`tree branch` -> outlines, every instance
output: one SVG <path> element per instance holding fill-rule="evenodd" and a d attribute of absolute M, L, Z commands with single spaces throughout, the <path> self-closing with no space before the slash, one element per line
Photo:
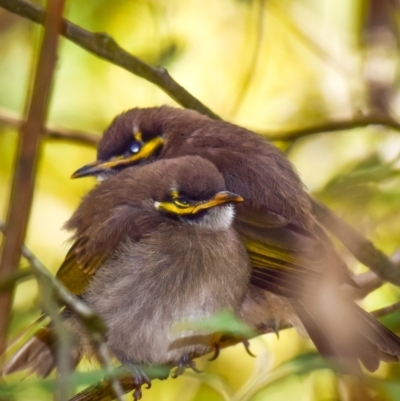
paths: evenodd
<path fill-rule="evenodd" d="M 374 311 L 370 313 L 376 318 L 380 318 L 385 316 L 391 313 L 400 309 L 400 301 L 388 306 Z"/>
<path fill-rule="evenodd" d="M 44 139 L 55 140 L 62 140 L 80 144 L 83 145 L 87 145 L 91 147 L 96 147 L 99 142 L 101 138 L 100 134 L 84 132 L 82 131 L 71 130 L 63 128 L 51 128 L 43 127 L 41 132 L 44 136 L 43 140 Z M 5 109 L 0 108 L 0 122 L 16 127 L 22 127 L 25 122 L 18 117 L 17 114 Z"/>
<path fill-rule="evenodd" d="M 219 119 L 217 115 L 195 98 L 171 78 L 165 69 L 152 67 L 136 57 L 131 55 L 124 50 L 109 36 L 103 33 L 92 33 L 64 19 L 63 24 L 62 35 L 99 57 L 109 61 L 153 83 L 169 95 L 183 107 L 195 110 L 212 118 Z M 265 131 L 260 133 L 272 141 L 293 141 L 306 136 L 327 132 L 332 132 L 365 127 L 373 125 L 383 126 L 400 132 L 400 123 L 388 116 L 379 114 L 374 114 L 355 118 L 324 123 L 304 128 L 285 131 Z M 43 8 L 23 0 L 0 0 L 0 6 L 10 11 L 37 23 L 43 24 L 45 13 Z"/>
<path fill-rule="evenodd" d="M 63 18 L 62 35 L 69 39 L 73 42 L 97 56 L 101 58 L 109 61 L 156 85 L 165 92 L 179 104 L 187 108 L 192 109 L 216 119 L 220 119 L 217 115 L 193 96 L 175 81 L 171 77 L 166 69 L 153 67 L 147 64 L 138 58 L 130 54 L 120 47 L 113 38 L 104 33 L 92 33 L 64 19 Z M 13 13 L 17 14 L 40 24 L 44 24 L 46 12 L 42 7 L 35 5 L 24 0 L 0 0 L 0 6 Z"/>
<path fill-rule="evenodd" d="M 375 113 L 359 117 L 355 117 L 352 119 L 347 119 L 334 121 L 330 121 L 307 127 L 285 131 L 281 130 L 277 131 L 257 131 L 262 135 L 272 141 L 278 141 L 291 142 L 301 138 L 317 134 L 342 131 L 373 126 L 380 126 L 391 129 L 400 133 L 400 123 L 389 116 Z"/>
<path fill-rule="evenodd" d="M 58 40 L 58 34 L 60 30 L 64 0 L 56 0 L 48 2 L 48 13 L 50 18 L 46 18 L 45 29 L 35 75 L 33 89 L 29 101 L 27 121 L 21 129 L 17 159 L 12 186 L 6 225 L 11 228 L 2 243 L 2 251 L 0 263 L 0 278 L 5 277 L 17 269 L 20 256 L 20 251 L 24 239 L 29 216 L 35 183 L 36 165 L 39 148 L 40 138 L 39 134 L 42 128 L 46 112 L 53 73 L 55 65 Z M 5 349 L 9 319 L 11 309 L 13 289 L 0 295 L 0 343 L 0 356 Z"/>
<path fill-rule="evenodd" d="M 393 262 L 382 252 L 373 246 L 371 241 L 362 236 L 358 232 L 330 210 L 329 208 L 310 196 L 314 212 L 320 222 L 340 240 L 355 257 L 384 280 L 392 283 L 398 286 L 400 285 L 400 264 L 397 260 L 397 253 L 393 257 L 397 261 Z"/>
<path fill-rule="evenodd" d="M 369 294 L 375 290 L 381 287 L 386 282 L 374 272 L 370 270 L 369 271 L 353 276 L 353 280 L 357 285 L 357 287 L 353 287 L 349 288 L 350 297 L 355 300 L 360 300 L 364 298 Z"/>

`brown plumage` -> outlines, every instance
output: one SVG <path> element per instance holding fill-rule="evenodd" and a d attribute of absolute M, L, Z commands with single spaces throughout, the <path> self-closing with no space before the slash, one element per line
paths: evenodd
<path fill-rule="evenodd" d="M 250 278 L 250 264 L 246 250 L 233 227 L 234 209 L 232 204 L 243 200 L 240 196 L 227 192 L 223 177 L 211 163 L 196 155 L 160 161 L 135 169 L 128 169 L 101 183 L 87 195 L 66 225 L 67 229 L 74 232 L 74 243 L 56 276 L 102 317 L 107 326 L 107 343 L 112 353 L 123 363 L 138 365 L 177 365 L 192 358 L 212 351 L 223 333 L 213 333 L 208 329 L 174 331 L 174 323 L 203 319 L 223 311 L 230 311 L 238 316 Z M 40 337 L 43 331 L 36 336 L 9 362 L 4 371 L 6 373 L 28 368 L 42 376 L 47 375 L 55 365 L 50 342 Z M 64 313 L 66 326 L 75 334 L 73 357 L 77 360 L 84 354 L 95 354 L 94 349 L 78 318 L 73 313 Z"/>
<path fill-rule="evenodd" d="M 380 360 L 397 360 L 400 353 L 400 339 L 339 292 L 343 282 L 351 283 L 346 267 L 335 251 L 328 237 L 316 221 L 312 213 L 309 198 L 292 166 L 285 156 L 265 139 L 250 131 L 226 122 L 212 120 L 195 112 L 167 107 L 143 109 L 132 109 L 118 116 L 106 130 L 99 145 L 97 161 L 78 170 L 73 177 L 92 175 L 106 178 L 130 166 L 140 165 L 162 159 L 171 159 L 186 155 L 198 155 L 213 163 L 225 179 L 228 190 L 239 193 L 246 201 L 237 208 L 235 226 L 246 246 L 253 267 L 250 286 L 242 309 L 244 320 L 261 330 L 270 330 L 290 322 L 308 333 L 323 356 L 337 363 L 342 370 L 353 372 L 359 370 L 359 360 L 371 371 L 377 369 Z"/>

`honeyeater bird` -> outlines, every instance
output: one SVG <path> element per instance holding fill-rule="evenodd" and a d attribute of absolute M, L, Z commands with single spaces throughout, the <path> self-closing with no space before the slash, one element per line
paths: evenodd
<path fill-rule="evenodd" d="M 341 289 L 344 284 L 354 285 L 346 267 L 336 252 L 329 238 L 313 215 L 309 197 L 291 164 L 282 153 L 263 137 L 243 128 L 226 122 L 213 120 L 196 112 L 163 106 L 143 109 L 137 108 L 127 111 L 116 117 L 106 130 L 98 146 L 96 161 L 81 168 L 74 173 L 73 177 L 95 176 L 104 180 L 128 169 L 150 164 L 159 160 L 170 160 L 189 155 L 197 155 L 213 163 L 225 180 L 227 190 L 241 195 L 245 201 L 238 206 L 234 226 L 246 247 L 252 265 L 251 284 L 248 288 L 241 312 L 245 321 L 262 333 L 278 329 L 289 322 L 308 334 L 321 354 L 343 372 L 358 372 L 360 362 L 370 371 L 377 370 L 380 360 L 397 361 L 400 354 L 400 339 L 347 297 Z M 192 174 L 188 168 L 187 175 Z"/>
<path fill-rule="evenodd" d="M 190 320 L 202 321 L 222 311 L 228 311 L 239 317 L 249 283 L 251 270 L 248 254 L 233 225 L 235 212 L 234 203 L 243 202 L 243 197 L 227 191 L 223 177 L 212 163 L 198 156 L 185 156 L 177 158 L 161 160 L 133 169 L 128 169 L 99 184 L 83 200 L 65 227 L 73 232 L 73 244 L 57 274 L 58 278 L 96 312 L 105 322 L 107 329 L 107 344 L 113 356 L 125 364 L 178 366 L 181 372 L 186 367 L 193 367 L 192 358 L 212 351 L 222 335 L 205 328 L 190 328 Z M 7 374 L 28 368 L 42 377 L 48 375 L 56 365 L 50 329 L 46 327 L 34 337 L 7 363 L 3 373 Z M 65 325 L 74 335 L 72 355 L 77 362 L 83 354 L 96 356 L 96 349 L 77 316 L 70 311 L 63 311 Z M 141 396 L 140 386 L 149 379 L 137 369 L 135 399 Z M 186 329 L 174 330 L 174 324 L 189 323 Z"/>

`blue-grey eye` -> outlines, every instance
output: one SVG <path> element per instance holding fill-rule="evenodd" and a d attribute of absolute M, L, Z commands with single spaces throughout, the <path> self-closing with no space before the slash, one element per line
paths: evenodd
<path fill-rule="evenodd" d="M 190 203 L 188 199 L 184 197 L 178 197 L 177 199 L 179 203 L 183 204 L 184 205 L 188 205 Z"/>
<path fill-rule="evenodd" d="M 142 146 L 142 143 L 138 141 L 134 141 L 130 146 L 129 148 L 129 152 L 132 154 L 136 154 L 137 153 L 141 150 Z"/>

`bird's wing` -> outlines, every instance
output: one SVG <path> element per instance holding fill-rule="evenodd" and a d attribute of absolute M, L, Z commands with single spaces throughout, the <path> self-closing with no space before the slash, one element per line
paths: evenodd
<path fill-rule="evenodd" d="M 190 136 L 190 146 L 185 148 L 208 159 L 215 164 L 225 179 L 228 190 L 241 195 L 245 202 L 237 208 L 235 226 L 245 244 L 253 266 L 252 283 L 279 295 L 298 297 L 304 288 L 304 284 L 328 271 L 326 260 L 331 259 L 341 267 L 337 270 L 344 272 L 343 265 L 326 235 L 313 219 L 308 197 L 288 161 L 275 149 L 262 139 L 243 130 L 228 126 L 220 125 L 220 132 L 210 131 L 208 134 L 200 130 Z M 219 143 L 222 130 L 229 128 L 229 134 L 225 135 L 232 141 Z"/>
<path fill-rule="evenodd" d="M 72 292 L 77 295 L 81 295 L 85 290 L 92 277 L 104 260 L 108 258 L 115 250 L 121 242 L 129 238 L 132 241 L 139 241 L 147 232 L 151 231 L 158 222 L 149 220 L 147 224 L 143 224 L 143 219 L 146 219 L 146 215 L 140 209 L 127 205 L 123 205 L 109 211 L 107 219 L 102 220 L 100 217 L 89 225 L 77 231 L 74 242 L 61 266 L 58 271 L 56 277 Z"/>
<path fill-rule="evenodd" d="M 253 266 L 252 283 L 260 287 L 280 295 L 298 298 L 304 291 L 304 284 L 314 280 L 318 280 L 326 270 L 326 264 L 328 259 L 330 264 L 335 265 L 336 274 L 340 281 L 350 281 L 343 263 L 332 247 L 330 241 L 320 226 L 315 226 L 315 234 L 287 220 L 281 216 L 273 221 L 268 213 L 256 212 L 251 209 L 245 209 L 238 213 L 236 221 L 236 228 L 240 234 L 245 244 Z"/>

